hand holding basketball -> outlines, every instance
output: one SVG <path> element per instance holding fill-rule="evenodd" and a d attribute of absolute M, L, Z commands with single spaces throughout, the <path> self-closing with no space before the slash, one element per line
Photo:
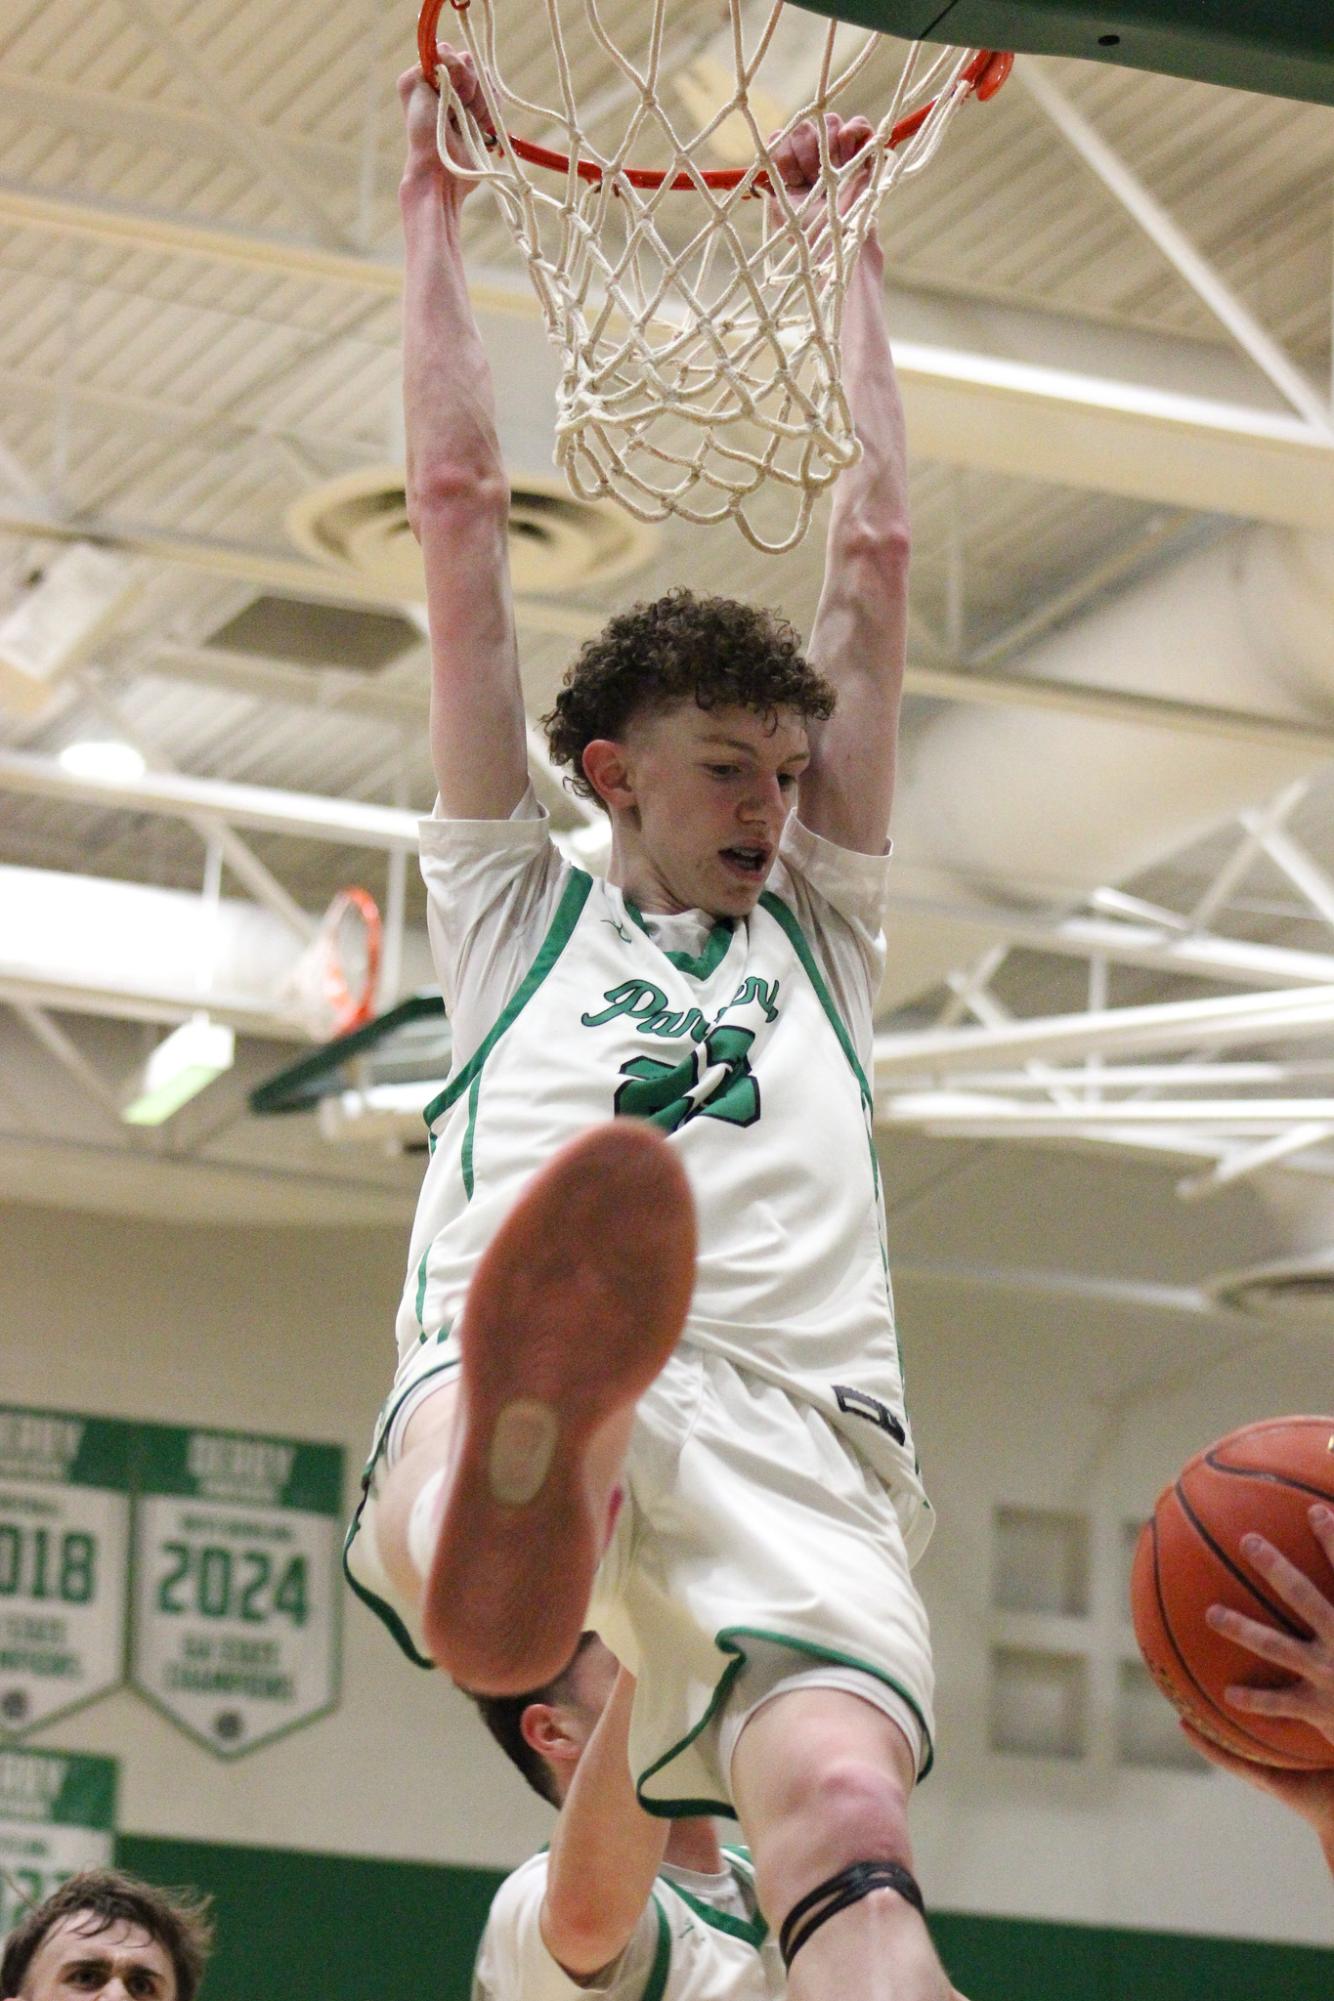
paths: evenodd
<path fill-rule="evenodd" d="M 1312 1633 L 1310 1639 L 1301 1639 L 1249 1618 L 1225 1605 L 1211 1605 L 1206 1615 L 1210 1627 L 1260 1659 L 1288 1671 L 1296 1678 L 1289 1686 L 1270 1689 L 1235 1683 L 1225 1688 L 1225 1701 L 1233 1708 L 1255 1714 L 1304 1720 L 1334 1744 L 1334 1605 L 1309 1578 L 1260 1535 L 1251 1532 L 1243 1540 L 1243 1551 L 1274 1593 Z M 1320 1503 L 1307 1511 L 1311 1527 L 1334 1569 L 1334 1511 Z"/>
<path fill-rule="evenodd" d="M 1224 1437 L 1194 1457 L 1159 1497 L 1136 1550 L 1131 1593 L 1135 1628 L 1143 1656 L 1162 1689 L 1192 1727 L 1225 1751 L 1263 1766 L 1327 1775 L 1334 1766 L 1334 1417 L 1304 1416 L 1258 1422 Z"/>

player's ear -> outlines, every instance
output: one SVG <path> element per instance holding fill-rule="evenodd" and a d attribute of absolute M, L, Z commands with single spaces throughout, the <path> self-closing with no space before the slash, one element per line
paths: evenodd
<path fill-rule="evenodd" d="M 579 1746 L 571 1731 L 569 1713 L 561 1706 L 538 1702 L 529 1704 L 523 1711 L 520 1721 L 520 1730 L 525 1742 L 541 1757 L 559 1761 L 577 1754 Z"/>
<path fill-rule="evenodd" d="M 584 776 L 606 806 L 625 810 L 635 806 L 636 800 L 627 762 L 625 745 L 613 740 L 595 739 L 585 746 L 581 761 Z"/>

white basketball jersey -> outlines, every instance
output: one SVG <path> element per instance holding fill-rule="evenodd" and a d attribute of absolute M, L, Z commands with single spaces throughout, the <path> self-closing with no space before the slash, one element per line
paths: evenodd
<path fill-rule="evenodd" d="M 819 1406 L 865 1459 L 894 1486 L 910 1548 L 926 1539 L 928 1521 L 905 1411 L 872 1127 L 872 1099 L 854 1047 L 790 904 L 767 890 L 747 920 L 719 920 L 696 958 L 658 948 L 633 904 L 607 883 L 572 868 L 537 958 L 489 1034 L 426 1112 L 433 1146 L 414 1226 L 408 1277 L 398 1319 L 400 1367 L 459 1315 L 476 1261 L 529 1177 L 569 1138 L 614 1115 L 646 1117 L 667 1134 L 688 1174 L 698 1210 L 699 1253 L 695 1294 L 685 1338 Z"/>
<path fill-rule="evenodd" d="M 597 1984 L 600 2001 L 778 2001 L 785 1991 L 785 1975 L 777 1945 L 754 1905 L 753 1869 L 744 1851 L 727 1851 L 730 1895 L 708 1897 L 699 1878 L 665 1867 L 655 1883 L 648 1910 L 614 1969 Z M 556 1967 L 540 1938 L 540 1905 L 546 1887 L 546 1854 L 532 1858 L 501 1884 L 479 1946 L 472 1987 L 472 2001 L 553 2001 L 569 1993 L 572 1981 Z"/>

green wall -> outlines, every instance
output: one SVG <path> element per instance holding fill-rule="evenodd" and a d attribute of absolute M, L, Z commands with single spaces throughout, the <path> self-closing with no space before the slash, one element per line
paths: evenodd
<path fill-rule="evenodd" d="M 220 1945 L 204 1990 L 208 2001 L 466 2001 L 473 1951 L 498 1874 L 489 1871 L 121 1835 L 116 1854 L 121 1865 L 161 1884 L 193 1884 L 214 1895 Z M 971 2001 L 1203 2001 L 1330 2001 L 1334 1991 L 1334 1950 L 939 1913 L 932 1927 L 954 1982 Z"/>

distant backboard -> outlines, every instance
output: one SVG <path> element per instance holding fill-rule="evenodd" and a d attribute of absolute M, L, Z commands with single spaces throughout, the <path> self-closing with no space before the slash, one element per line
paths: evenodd
<path fill-rule="evenodd" d="M 1334 0 L 1109 0 L 1101 7 L 1070 0 L 797 0 L 810 11 L 840 18 L 906 39 L 1084 58 L 1334 106 Z"/>
<path fill-rule="evenodd" d="M 260 1116 L 315 1110 L 323 1099 L 355 1085 L 360 1086 L 428 1080 L 437 1088 L 448 1075 L 451 1059 L 451 1041 L 443 1000 L 438 993 L 424 992 L 409 997 L 362 1026 L 322 1044 L 288 1064 L 250 1092 L 250 1110 Z M 432 1093 L 423 1090 L 422 1105 Z M 426 1135 L 424 1124 L 420 1132 L 424 1146 Z"/>

